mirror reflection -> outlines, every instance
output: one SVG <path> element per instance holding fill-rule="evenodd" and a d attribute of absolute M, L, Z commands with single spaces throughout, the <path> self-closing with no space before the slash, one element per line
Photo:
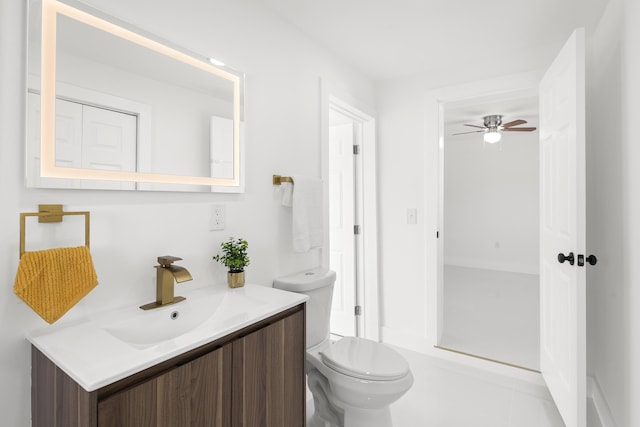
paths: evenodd
<path fill-rule="evenodd" d="M 124 27 L 93 12 L 88 13 L 53 0 L 44 0 L 38 8 L 34 1 L 30 6 L 28 98 L 27 185 L 33 187 L 208 191 L 241 191 L 240 172 L 240 103 L 241 75 L 225 67 L 216 67 L 207 61 Z"/>

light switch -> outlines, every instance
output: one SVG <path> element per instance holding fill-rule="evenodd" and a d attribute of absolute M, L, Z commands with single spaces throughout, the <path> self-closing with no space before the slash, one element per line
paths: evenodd
<path fill-rule="evenodd" d="M 415 208 L 408 208 L 406 213 L 407 217 L 407 224 L 413 225 L 417 224 L 417 209 Z"/>

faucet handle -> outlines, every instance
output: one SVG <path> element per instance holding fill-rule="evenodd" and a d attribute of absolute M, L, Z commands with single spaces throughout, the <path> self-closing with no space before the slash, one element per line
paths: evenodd
<path fill-rule="evenodd" d="M 169 255 L 165 256 L 160 256 L 157 258 L 157 262 L 163 267 L 170 266 L 174 261 L 178 261 L 183 259 L 178 257 L 172 256 L 167 256 Z"/>

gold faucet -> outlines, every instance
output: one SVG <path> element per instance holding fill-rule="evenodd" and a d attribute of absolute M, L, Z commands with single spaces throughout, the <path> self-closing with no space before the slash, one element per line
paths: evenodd
<path fill-rule="evenodd" d="M 157 258 L 159 264 L 153 267 L 157 269 L 156 286 L 156 301 L 140 306 L 141 309 L 146 310 L 157 308 L 176 303 L 186 299 L 181 296 L 174 296 L 174 280 L 179 283 L 192 280 L 192 276 L 185 267 L 171 265 L 175 261 L 183 260 L 181 258 L 172 256 L 161 256 Z"/>

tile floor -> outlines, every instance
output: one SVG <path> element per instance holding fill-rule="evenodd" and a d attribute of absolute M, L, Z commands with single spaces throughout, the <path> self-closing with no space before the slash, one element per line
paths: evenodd
<path fill-rule="evenodd" d="M 544 387 L 505 377 L 400 348 L 393 347 L 406 358 L 410 365 L 414 378 L 414 384 L 407 394 L 391 406 L 391 411 L 394 427 L 565 427 L 548 392 Z M 588 405 L 589 427 L 602 427 L 594 415 L 593 405 Z M 308 399 L 307 412 L 308 417 L 313 413 L 313 401 Z"/>
<path fill-rule="evenodd" d="M 414 376 L 414 384 L 408 393 L 390 407 L 395 427 L 565 427 L 546 387 L 506 377 L 400 348 L 394 347 L 408 360 Z M 442 346 L 537 370 L 539 366 L 538 321 L 538 276 L 450 266 L 445 266 L 445 323 Z M 591 401 L 588 400 L 588 427 L 601 427 Z M 313 403 L 308 393 L 307 416 L 312 415 Z"/>
<path fill-rule="evenodd" d="M 491 374 L 407 350 L 396 348 L 408 361 L 414 375 L 414 384 L 407 394 L 391 407 L 395 427 L 564 427 L 563 423 L 558 412 L 547 391 L 542 386 L 530 385 L 517 380 Z"/>

